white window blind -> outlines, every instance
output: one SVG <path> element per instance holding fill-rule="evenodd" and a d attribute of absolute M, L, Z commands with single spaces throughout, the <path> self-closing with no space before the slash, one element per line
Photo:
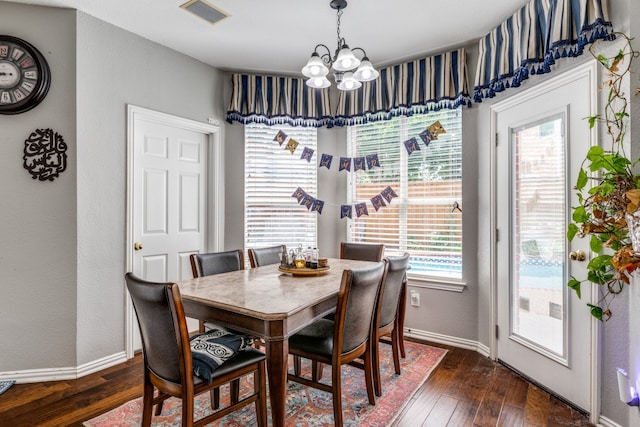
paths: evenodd
<path fill-rule="evenodd" d="M 255 248 L 286 244 L 288 249 L 294 248 L 301 244 L 305 247 L 316 247 L 317 214 L 300 205 L 292 195 L 299 186 L 312 197 L 317 197 L 317 130 L 313 128 L 300 128 L 285 126 L 268 126 L 257 124 L 247 124 L 245 128 L 245 205 L 244 214 L 245 248 Z M 281 145 L 273 140 L 280 130 L 299 143 L 297 148 L 293 154 L 285 148 L 288 140 Z M 314 155 L 310 163 L 300 158 L 305 146 L 314 150 Z"/>
<path fill-rule="evenodd" d="M 408 251 L 411 256 L 409 274 L 413 276 L 435 276 L 451 278 L 462 278 L 462 213 L 453 206 L 462 206 L 462 114 L 460 108 L 454 110 L 443 110 L 436 112 L 353 126 L 348 128 L 349 157 L 360 157 L 377 153 L 382 167 L 351 173 L 348 185 L 349 204 L 367 202 L 369 214 L 349 220 L 349 241 L 385 244 L 385 255 L 398 255 Z M 377 211 L 371 207 L 370 199 L 384 190 L 388 185 L 399 195 Z M 441 134 L 426 147 L 418 135 L 437 120 L 447 132 Z M 418 141 L 421 151 L 415 151 L 409 155 L 403 143 L 414 136 Z"/>

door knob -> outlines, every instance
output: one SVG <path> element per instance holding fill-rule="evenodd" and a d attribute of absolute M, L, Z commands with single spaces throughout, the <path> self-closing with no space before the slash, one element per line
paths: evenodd
<path fill-rule="evenodd" d="M 143 248 L 143 247 L 142 243 L 138 242 L 135 242 L 134 245 L 134 250 L 137 251 L 142 250 Z"/>
<path fill-rule="evenodd" d="M 585 261 L 586 257 L 586 256 L 585 252 L 581 250 L 576 250 L 578 251 L 571 251 L 569 255 L 570 255 L 570 259 L 576 261 Z"/>

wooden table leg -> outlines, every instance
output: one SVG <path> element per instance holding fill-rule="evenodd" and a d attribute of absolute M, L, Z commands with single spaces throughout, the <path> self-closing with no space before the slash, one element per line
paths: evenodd
<path fill-rule="evenodd" d="M 272 341 L 267 340 L 265 344 L 266 350 L 267 372 L 270 397 L 272 424 L 275 427 L 284 427 L 285 423 L 287 382 L 288 341 L 286 340 Z"/>

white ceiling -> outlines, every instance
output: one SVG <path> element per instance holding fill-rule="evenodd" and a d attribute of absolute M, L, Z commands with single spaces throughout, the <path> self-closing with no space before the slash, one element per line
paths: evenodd
<path fill-rule="evenodd" d="M 316 44 L 323 43 L 333 51 L 336 47 L 336 11 L 329 6 L 330 0 L 207 0 L 230 16 L 213 25 L 178 6 L 188 0 L 10 0 L 15 2 L 77 9 L 95 17 L 224 70 L 294 75 L 299 75 Z M 364 48 L 374 66 L 379 67 L 443 51 L 477 40 L 530 0 L 349 0 L 348 7 L 344 11 L 341 21 L 341 33 L 350 47 Z"/>

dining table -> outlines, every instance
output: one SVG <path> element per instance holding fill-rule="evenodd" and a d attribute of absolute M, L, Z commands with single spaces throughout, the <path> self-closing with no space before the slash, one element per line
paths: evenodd
<path fill-rule="evenodd" d="M 279 263 L 186 280 L 177 282 L 181 293 L 185 314 L 190 317 L 212 322 L 263 340 L 265 346 L 272 425 L 276 427 L 285 426 L 288 355 L 288 338 L 315 320 L 335 311 L 343 271 L 368 267 L 376 263 L 367 261 L 328 258 L 328 268 L 315 271 L 288 269 L 281 271 Z"/>

